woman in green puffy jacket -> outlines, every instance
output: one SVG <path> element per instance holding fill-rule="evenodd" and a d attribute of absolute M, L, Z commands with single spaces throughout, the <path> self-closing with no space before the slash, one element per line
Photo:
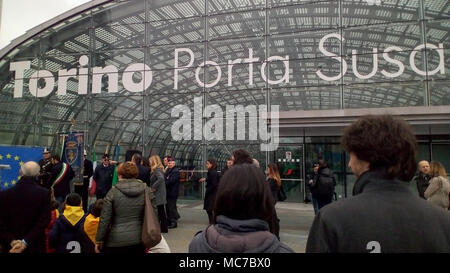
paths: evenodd
<path fill-rule="evenodd" d="M 96 238 L 96 252 L 115 253 L 145 253 L 145 247 L 142 243 L 141 236 L 145 206 L 144 195 L 147 185 L 141 181 L 137 179 L 138 173 L 138 169 L 135 163 L 129 161 L 119 165 L 117 170 L 119 181 L 107 194 L 104 199 L 104 203 Z M 154 195 L 148 190 L 149 196 L 156 214 L 157 214 Z"/>

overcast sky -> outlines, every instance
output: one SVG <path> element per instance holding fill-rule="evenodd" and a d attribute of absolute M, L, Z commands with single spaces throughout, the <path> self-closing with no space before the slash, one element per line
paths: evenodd
<path fill-rule="evenodd" d="M 75 7 L 84 3 L 89 2 L 89 0 L 3 0 L 1 19 L 0 38 L 0 49 L 4 47 L 10 43 L 10 41 L 22 35 L 28 30 L 61 14 Z"/>

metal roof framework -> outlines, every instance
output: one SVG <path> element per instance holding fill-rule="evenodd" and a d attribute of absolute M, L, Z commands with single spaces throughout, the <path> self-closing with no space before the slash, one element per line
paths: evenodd
<path fill-rule="evenodd" d="M 76 120 L 77 128 L 88 130 L 89 143 L 102 153 L 105 146 L 119 145 L 174 155 L 188 164 L 211 153 L 224 160 L 230 150 L 240 146 L 259 154 L 259 141 L 172 141 L 170 129 L 173 121 L 170 112 L 175 105 L 188 104 L 194 111 L 193 97 L 203 97 L 204 105 L 262 105 L 279 104 L 281 111 L 348 109 L 424 106 L 450 105 L 450 97 L 448 67 L 445 74 L 419 76 L 407 68 L 399 78 L 387 79 L 378 73 L 369 80 L 360 80 L 351 72 L 352 50 L 357 50 L 358 71 L 366 76 L 373 67 L 373 47 L 382 50 L 391 46 L 399 46 L 403 51 L 396 54 L 395 59 L 407 64 L 412 49 L 421 43 L 443 44 L 445 49 L 445 64 L 449 63 L 449 48 L 450 3 L 446 0 L 387 0 L 376 6 L 370 1 L 344 0 L 335 1 L 283 0 L 218 0 L 170 1 L 154 0 L 112 1 L 96 0 L 82 5 L 31 30 L 0 52 L 0 134 L 14 145 L 32 144 L 56 146 L 55 132 L 68 130 L 72 119 Z M 82 55 L 90 56 L 90 75 L 94 66 L 115 65 L 120 73 L 131 63 L 146 62 L 153 71 L 153 85 L 144 92 L 136 94 L 126 91 L 119 82 L 119 93 L 109 93 L 78 95 L 78 80 L 69 79 L 67 95 L 58 97 L 55 90 L 46 98 L 35 98 L 28 91 L 28 80 L 24 81 L 24 98 L 13 99 L 14 80 L 9 68 L 10 61 L 30 60 L 32 68 L 25 73 L 26 80 L 36 71 L 44 69 L 56 74 L 60 69 L 79 68 L 78 58 Z M 248 47 L 261 59 L 254 64 L 256 72 L 268 56 L 290 56 L 290 65 L 294 75 L 289 84 L 269 85 L 257 76 L 252 86 L 246 78 L 234 77 L 232 87 L 226 86 L 226 75 L 214 88 L 204 88 L 192 83 L 195 67 L 180 75 L 178 91 L 173 89 L 173 49 L 183 47 L 193 49 L 195 56 L 195 66 L 206 60 L 215 61 L 226 73 L 228 60 L 248 57 Z M 319 67 L 332 76 L 342 71 L 341 64 L 320 53 L 317 47 L 321 38 L 329 33 L 339 33 L 346 40 L 326 44 L 331 52 L 343 57 L 349 65 L 349 72 L 337 82 L 327 82 L 319 79 L 315 73 Z M 420 67 L 429 72 L 439 64 L 436 52 L 422 50 L 416 57 Z M 270 78 L 282 77 L 283 66 L 278 62 L 268 64 Z M 203 81 L 216 77 L 216 67 L 209 67 L 201 74 Z M 246 73 L 249 64 L 235 65 L 234 72 L 237 76 Z M 379 69 L 396 69 L 387 63 L 379 63 Z M 102 82 L 105 88 L 109 83 L 104 77 Z M 181 61 L 188 62 L 184 56 Z"/>

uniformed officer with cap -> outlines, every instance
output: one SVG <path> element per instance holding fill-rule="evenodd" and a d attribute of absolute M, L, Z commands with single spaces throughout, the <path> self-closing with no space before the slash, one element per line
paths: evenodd
<path fill-rule="evenodd" d="M 51 161 L 51 154 L 47 147 L 45 147 L 43 151 L 43 158 L 38 162 L 40 167 L 39 180 L 39 184 L 44 187 L 48 189 L 50 189 L 51 185 L 50 181 L 51 177 L 52 162 Z"/>

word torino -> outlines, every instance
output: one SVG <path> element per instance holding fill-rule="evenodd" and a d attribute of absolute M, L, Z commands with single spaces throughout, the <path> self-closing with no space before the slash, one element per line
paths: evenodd
<path fill-rule="evenodd" d="M 250 87 L 255 85 L 254 80 L 254 66 L 260 65 L 260 78 L 269 85 L 286 84 L 290 83 L 291 72 L 296 73 L 296 67 L 290 68 L 290 55 L 280 56 L 271 56 L 261 62 L 260 58 L 253 55 L 253 49 L 248 47 L 248 58 L 239 58 L 227 61 L 226 69 L 227 73 L 227 86 L 232 86 L 235 77 L 245 77 Z M 80 68 L 63 69 L 58 71 L 57 94 L 61 96 L 67 93 L 67 83 L 70 78 L 78 78 L 78 95 L 84 95 L 88 93 L 88 78 L 91 73 L 92 94 L 99 94 L 102 90 L 102 80 L 104 76 L 108 76 L 108 93 L 118 92 L 119 70 L 116 66 L 110 65 L 103 67 L 92 67 L 90 72 L 88 67 L 89 58 L 84 55 L 79 58 Z M 211 88 L 217 85 L 222 79 L 222 69 L 220 64 L 210 60 L 194 65 L 195 59 L 194 52 L 188 48 L 176 48 L 174 52 L 173 81 L 173 89 L 178 91 L 179 73 L 185 70 L 195 70 L 195 82 L 199 87 Z M 435 45 L 427 43 L 419 45 L 410 52 L 409 61 L 411 70 L 421 76 L 431 76 L 438 73 L 445 74 L 445 66 L 444 47 L 442 43 Z M 372 48 L 372 71 L 364 76 L 358 67 L 358 50 L 352 50 L 352 71 L 357 78 L 367 80 L 375 76 L 379 69 L 379 54 L 383 57 L 386 69 L 380 70 L 383 77 L 394 78 L 401 76 L 405 70 L 405 64 L 391 56 L 394 53 L 408 52 L 397 46 L 390 46 L 380 53 L 378 48 Z M 153 79 L 153 73 L 150 67 L 144 63 L 132 63 L 122 72 L 122 86 L 130 92 L 142 92 L 151 86 Z M 348 67 L 347 61 L 343 57 L 329 51 L 324 47 L 325 43 L 329 44 L 337 40 L 339 44 L 345 40 L 339 33 L 331 33 L 321 38 L 318 48 L 323 55 L 341 64 L 341 71 L 336 75 L 327 75 L 320 69 L 316 71 L 316 76 L 325 81 L 338 81 L 347 73 Z M 45 70 L 40 70 L 33 73 L 29 81 L 29 92 L 36 97 L 45 97 L 51 94 L 55 86 L 56 81 L 52 72 Z M 10 71 L 15 72 L 14 98 L 21 98 L 23 94 L 24 75 L 26 70 L 31 69 L 31 60 L 10 63 Z M 423 71 L 416 66 L 416 55 L 424 49 L 435 50 L 439 56 L 439 62 L 437 67 L 429 71 Z M 278 74 L 277 79 L 269 79 L 266 67 L 269 62 L 279 62 L 283 65 L 282 72 Z M 209 83 L 202 82 L 200 75 L 205 66 L 213 67 L 215 72 L 213 77 Z M 242 65 L 248 66 L 248 74 L 238 73 L 233 73 L 233 66 Z M 180 58 L 188 56 L 188 61 L 180 63 Z M 141 74 L 141 79 L 135 80 L 134 74 Z M 46 85 L 37 86 L 40 80 L 44 81 Z M 298 47 L 303 46 L 299 43 Z"/>

